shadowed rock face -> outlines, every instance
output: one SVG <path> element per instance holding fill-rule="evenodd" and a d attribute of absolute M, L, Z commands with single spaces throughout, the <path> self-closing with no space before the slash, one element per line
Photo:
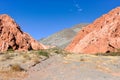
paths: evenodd
<path fill-rule="evenodd" d="M 1 15 L 0 16 L 0 51 L 7 51 L 9 49 L 18 50 L 22 51 L 20 50 L 35 50 L 44 49 L 45 47 L 41 44 L 39 43 L 30 36 L 29 34 L 25 33 L 22 31 L 21 30 L 19 26 L 19 25 L 16 24 L 16 23 L 12 18 L 5 14 Z"/>
<path fill-rule="evenodd" d="M 100 53 L 113 52 L 118 50 L 119 48 L 120 50 L 120 7 L 119 7 L 117 8 L 116 8 L 111 11 L 107 14 L 104 15 L 96 20 L 91 24 L 83 28 L 80 31 L 75 37 L 73 41 L 64 49 L 71 52 L 80 53 L 87 53 L 91 54 Z"/>

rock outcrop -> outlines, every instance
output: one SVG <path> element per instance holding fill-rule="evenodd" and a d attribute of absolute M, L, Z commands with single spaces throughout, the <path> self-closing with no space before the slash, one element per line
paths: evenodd
<path fill-rule="evenodd" d="M 12 18 L 5 14 L 1 15 L 0 16 L 0 51 L 7 51 L 8 49 L 19 50 L 19 51 L 24 50 L 35 50 L 44 49 L 45 47 L 45 46 L 39 43 L 35 40 L 28 34 L 23 32 L 20 28 L 18 24 L 16 24 L 16 23 Z"/>
<path fill-rule="evenodd" d="M 80 53 L 89 53 L 87 54 L 103 53 L 114 52 L 118 51 L 119 48 L 120 50 L 120 7 L 119 7 L 117 8 L 116 8 L 111 11 L 107 14 L 104 15 L 96 20 L 91 24 L 83 28 L 80 31 L 75 37 L 73 41 L 64 49 L 71 52 Z"/>

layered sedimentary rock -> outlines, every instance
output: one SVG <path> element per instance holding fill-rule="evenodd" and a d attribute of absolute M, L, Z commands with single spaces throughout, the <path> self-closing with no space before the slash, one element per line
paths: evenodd
<path fill-rule="evenodd" d="M 11 17 L 5 14 L 1 15 L 0 16 L 0 51 L 7 51 L 9 49 L 18 50 L 22 51 L 20 50 L 35 50 L 44 49 L 45 47 L 45 46 L 39 43 L 30 36 L 29 34 L 25 33 L 21 30 L 19 25 L 17 24 L 16 23 Z"/>
<path fill-rule="evenodd" d="M 102 16 L 96 20 L 91 24 L 81 29 L 77 35 L 76 35 L 74 39 L 65 49 L 66 50 L 71 52 L 80 53 L 85 53 L 92 54 L 99 53 L 114 52 L 118 51 L 120 48 L 120 7 L 116 8 L 109 12 L 109 13 Z"/>

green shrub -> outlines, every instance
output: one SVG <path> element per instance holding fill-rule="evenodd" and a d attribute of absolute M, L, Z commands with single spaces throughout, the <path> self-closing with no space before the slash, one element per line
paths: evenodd
<path fill-rule="evenodd" d="M 14 52 L 13 48 L 11 47 L 9 47 L 7 51 L 10 52 Z"/>
<path fill-rule="evenodd" d="M 39 52 L 38 50 L 38 54 L 46 57 L 49 58 L 49 53 L 48 52 L 44 50 L 40 50 Z"/>

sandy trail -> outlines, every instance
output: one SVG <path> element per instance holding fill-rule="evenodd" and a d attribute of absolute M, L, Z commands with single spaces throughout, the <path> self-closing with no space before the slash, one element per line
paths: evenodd
<path fill-rule="evenodd" d="M 69 55 L 66 57 L 62 57 L 61 55 L 57 55 L 53 56 L 50 58 L 44 61 L 43 61 L 30 69 L 28 72 L 29 75 L 23 80 L 120 80 L 120 57 L 111 57 L 107 56 L 109 57 L 100 56 L 98 57 L 90 55 L 78 55 L 72 54 L 74 55 Z"/>

